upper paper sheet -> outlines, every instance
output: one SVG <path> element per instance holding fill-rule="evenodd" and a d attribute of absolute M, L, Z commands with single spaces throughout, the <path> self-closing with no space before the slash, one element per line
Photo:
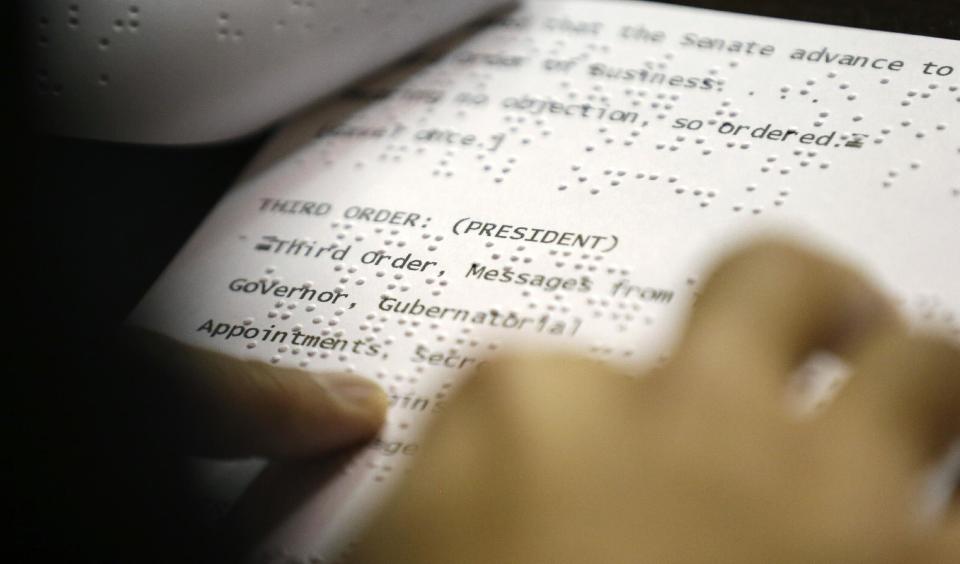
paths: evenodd
<path fill-rule="evenodd" d="M 521 343 L 577 349 L 605 360 L 641 365 L 666 355 L 679 320 L 701 285 L 709 258 L 758 231 L 787 232 L 858 264 L 892 294 L 912 318 L 936 322 L 960 340 L 960 42 L 640 3 L 537 2 L 432 48 L 294 121 L 212 213 L 141 303 L 134 320 L 188 343 L 305 370 L 348 370 L 377 380 L 390 394 L 393 405 L 384 431 L 325 486 L 318 488 L 269 536 L 258 553 L 260 559 L 335 557 L 356 537 L 363 521 L 416 456 L 421 427 L 441 409 L 459 379 L 484 356 Z M 248 466 L 219 473 L 218 488 L 233 496 L 253 471 Z"/>

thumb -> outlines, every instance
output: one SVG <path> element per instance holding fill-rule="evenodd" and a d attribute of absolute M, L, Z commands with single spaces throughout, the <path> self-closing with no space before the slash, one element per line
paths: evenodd
<path fill-rule="evenodd" d="M 162 335 L 138 328 L 130 328 L 123 337 L 134 362 L 149 379 L 144 389 L 158 392 L 144 399 L 145 408 L 154 419 L 153 424 L 162 426 L 177 448 L 189 454 L 220 457 L 261 456 L 272 458 L 295 458 L 319 455 L 373 437 L 384 422 L 388 400 L 381 388 L 372 381 L 353 375 L 334 373 L 317 374 L 297 369 L 276 367 L 259 361 L 245 360 L 184 344 Z"/>

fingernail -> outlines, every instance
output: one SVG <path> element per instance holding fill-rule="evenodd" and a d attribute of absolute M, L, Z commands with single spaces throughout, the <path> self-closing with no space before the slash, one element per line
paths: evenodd
<path fill-rule="evenodd" d="M 349 406 L 361 409 L 379 412 L 385 410 L 388 405 L 388 398 L 380 386 L 369 380 L 355 376 L 335 374 L 337 375 L 325 375 L 317 379 L 338 399 Z"/>

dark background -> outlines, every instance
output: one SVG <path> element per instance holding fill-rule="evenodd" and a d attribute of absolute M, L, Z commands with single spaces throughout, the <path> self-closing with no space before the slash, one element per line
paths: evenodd
<path fill-rule="evenodd" d="M 7 326 L 6 415 L 11 447 L 4 450 L 9 502 L 5 505 L 17 526 L 9 533 L 15 561 L 184 562 L 184 554 L 197 555 L 192 522 L 197 509 L 191 503 L 177 457 L 167 452 L 165 431 L 144 418 L 144 412 L 155 415 L 167 408 L 161 397 L 146 398 L 136 384 L 138 375 L 109 340 L 116 328 L 268 136 L 268 132 L 227 144 L 188 148 L 141 147 L 33 135 L 29 93 L 22 93 L 9 110 L 11 177 L 3 198 L 7 294 L 3 308 L 13 315 Z M 683 0 L 673 3 L 793 19 L 960 39 L 960 7 L 956 0 L 792 0 Z M 16 33 L 8 35 L 11 70 L 18 79 L 22 55 Z M 6 21 L 18 21 L 13 12 Z"/>

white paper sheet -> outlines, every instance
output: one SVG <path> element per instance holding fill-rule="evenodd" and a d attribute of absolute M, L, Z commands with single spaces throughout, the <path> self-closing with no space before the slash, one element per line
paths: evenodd
<path fill-rule="evenodd" d="M 790 233 L 859 265 L 889 291 L 914 319 L 936 323 L 960 341 L 960 42 L 640 3 L 534 2 L 503 19 L 433 49 L 293 121 L 253 166 L 247 178 L 224 198 L 135 312 L 135 321 L 195 345 L 309 370 L 348 370 L 373 378 L 387 389 L 394 403 L 381 438 L 356 457 L 329 485 L 316 491 L 273 532 L 258 554 L 262 560 L 332 558 L 348 547 L 364 520 L 415 456 L 419 432 L 478 358 L 525 343 L 581 351 L 600 358 L 640 367 L 666 353 L 680 317 L 697 292 L 710 259 L 731 245 L 762 231 Z M 236 465 L 218 475 L 223 497 L 239 493 L 257 467 Z"/>
<path fill-rule="evenodd" d="M 25 14 L 25 48 L 30 54 L 31 75 L 36 77 L 33 100 L 40 126 L 55 134 L 126 143 L 183 145 L 235 139 L 266 128 L 284 116 L 389 63 L 457 27 L 508 2 L 500 0 L 351 0 L 139 0 L 133 4 L 102 0 L 38 0 L 22 3 Z"/>

